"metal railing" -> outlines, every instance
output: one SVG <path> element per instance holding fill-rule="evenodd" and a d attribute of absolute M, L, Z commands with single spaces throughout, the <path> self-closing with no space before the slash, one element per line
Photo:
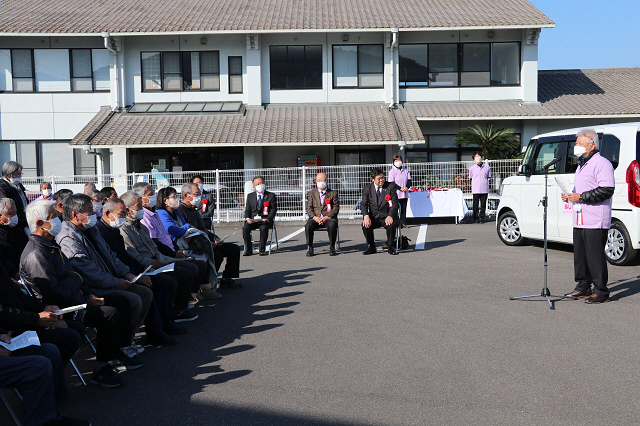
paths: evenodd
<path fill-rule="evenodd" d="M 85 183 L 92 182 L 100 189 L 106 186 L 114 187 L 119 195 L 131 188 L 134 183 L 142 181 L 150 183 L 155 190 L 171 185 L 178 190 L 196 174 L 204 177 L 204 189 L 213 193 L 216 204 L 214 222 L 230 222 L 243 221 L 245 196 L 252 191 L 252 179 L 256 176 L 263 176 L 268 191 L 275 193 L 278 198 L 277 220 L 301 220 L 305 218 L 307 192 L 315 187 L 315 176 L 320 172 L 327 174 L 329 187 L 338 191 L 341 203 L 339 218 L 356 218 L 360 213 L 358 206 L 363 186 L 371 181 L 369 175 L 372 167 L 377 167 L 388 173 L 392 166 L 387 163 L 366 165 L 324 166 L 223 170 L 168 172 L 154 170 L 150 173 L 132 173 L 124 175 L 96 175 L 33 177 L 23 177 L 23 184 L 26 188 L 30 199 L 37 197 L 40 183 L 50 181 L 54 192 L 65 187 L 76 192 L 83 192 Z M 469 206 L 471 198 L 471 182 L 468 177 L 468 171 L 473 163 L 469 161 L 410 164 L 405 164 L 412 177 L 412 185 L 422 189 L 445 187 L 462 189 Z M 497 192 L 502 180 L 517 173 L 521 160 L 488 160 L 492 170 L 488 211 L 495 211 L 499 200 Z"/>

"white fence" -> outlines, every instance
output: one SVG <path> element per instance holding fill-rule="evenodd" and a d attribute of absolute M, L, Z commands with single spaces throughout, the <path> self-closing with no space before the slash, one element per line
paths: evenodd
<path fill-rule="evenodd" d="M 204 176 L 205 190 L 214 193 L 217 207 L 214 222 L 231 222 L 242 221 L 244 216 L 244 201 L 246 194 L 253 190 L 251 182 L 254 176 L 264 176 L 267 190 L 276 194 L 278 198 L 277 220 L 304 220 L 306 205 L 306 193 L 315 187 L 315 176 L 320 172 L 327 174 L 329 187 L 338 191 L 341 203 L 339 218 L 355 218 L 360 214 L 359 203 L 363 186 L 371 181 L 369 175 L 372 168 L 378 167 L 386 173 L 393 167 L 388 164 L 275 168 L 171 172 L 134 173 L 123 175 L 112 175 L 54 176 L 30 178 L 22 177 L 30 199 L 39 195 L 39 185 L 43 182 L 50 182 L 54 192 L 65 187 L 76 192 L 82 192 L 85 183 L 94 182 L 99 190 L 106 186 L 114 187 L 119 195 L 129 189 L 136 182 L 143 181 L 150 182 L 156 190 L 168 186 L 173 186 L 179 191 L 183 184 L 189 182 L 194 175 Z M 427 163 L 410 163 L 406 165 L 412 176 L 412 185 L 423 189 L 445 187 L 462 189 L 469 204 L 471 199 L 471 183 L 468 177 L 468 169 L 474 163 L 467 161 L 455 162 Z M 489 213 L 496 209 L 498 201 L 497 191 L 502 179 L 515 174 L 522 160 L 489 160 L 492 171 L 488 209 Z"/>

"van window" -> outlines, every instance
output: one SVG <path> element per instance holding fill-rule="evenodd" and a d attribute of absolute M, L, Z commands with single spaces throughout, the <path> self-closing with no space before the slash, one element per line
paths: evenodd
<path fill-rule="evenodd" d="M 616 136 L 609 134 L 599 134 L 600 140 L 600 151 L 601 155 L 609 160 L 612 164 L 614 169 L 616 169 L 619 163 L 620 141 Z M 572 155 L 575 143 L 575 139 L 569 142 L 569 155 L 567 156 L 567 160 L 565 168 L 565 173 L 574 173 L 577 169 L 579 162 L 578 158 Z"/>
<path fill-rule="evenodd" d="M 543 167 L 550 162 L 559 155 L 559 151 L 562 143 L 563 142 L 559 141 L 557 142 L 545 143 L 538 145 L 534 163 L 534 169 L 533 174 L 544 174 Z M 557 166 L 561 163 L 556 163 L 550 167 L 548 172 L 549 174 L 558 173 L 558 169 Z"/>
<path fill-rule="evenodd" d="M 601 155 L 609 160 L 612 164 L 615 170 L 619 163 L 620 141 L 615 135 L 605 134 L 601 140 L 601 148 L 600 146 Z"/>

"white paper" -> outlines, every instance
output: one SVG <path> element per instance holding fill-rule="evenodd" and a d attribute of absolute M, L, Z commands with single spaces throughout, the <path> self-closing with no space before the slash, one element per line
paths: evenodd
<path fill-rule="evenodd" d="M 61 315 L 72 312 L 77 311 L 82 309 L 86 309 L 87 305 L 85 304 L 80 304 L 82 305 L 78 305 L 69 307 L 62 309 L 61 309 L 58 311 L 54 314 Z"/>
<path fill-rule="evenodd" d="M 573 191 L 573 186 L 570 182 L 568 176 L 556 176 L 555 179 L 563 194 L 571 194 Z"/>
<path fill-rule="evenodd" d="M 234 232 L 220 239 L 219 239 L 218 243 L 222 243 L 224 241 L 229 237 L 235 234 L 238 231 L 234 231 Z"/>
<path fill-rule="evenodd" d="M 149 272 L 145 274 L 150 276 L 165 272 L 169 272 L 174 271 L 174 262 L 163 267 L 156 269 L 152 272 Z"/>
<path fill-rule="evenodd" d="M 148 266 L 145 270 L 133 279 L 133 280 L 127 282 L 134 283 L 138 280 L 138 279 L 144 275 L 146 275 L 148 271 L 152 268 L 152 266 Z"/>
<path fill-rule="evenodd" d="M 36 332 L 34 331 L 27 331 L 11 339 L 11 343 L 9 344 L 2 342 L 0 344 L 2 346 L 10 351 L 14 351 L 26 347 L 33 345 L 40 346 L 40 342 Z"/>

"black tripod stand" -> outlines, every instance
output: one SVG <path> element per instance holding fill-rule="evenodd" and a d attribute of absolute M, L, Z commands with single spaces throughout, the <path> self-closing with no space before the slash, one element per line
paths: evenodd
<path fill-rule="evenodd" d="M 549 167 L 557 163 L 563 159 L 558 157 L 543 167 L 545 177 L 544 182 L 545 190 L 543 199 L 539 202 L 543 204 L 544 243 L 544 286 L 542 289 L 540 294 L 522 296 L 510 297 L 510 300 L 538 297 L 545 297 L 551 309 L 555 309 L 555 301 L 551 301 L 549 297 L 560 298 L 568 298 L 576 300 L 578 299 L 575 297 L 560 295 L 554 295 L 550 293 L 547 284 L 547 271 L 548 267 L 547 256 L 547 217 L 548 195 L 548 171 Z"/>

